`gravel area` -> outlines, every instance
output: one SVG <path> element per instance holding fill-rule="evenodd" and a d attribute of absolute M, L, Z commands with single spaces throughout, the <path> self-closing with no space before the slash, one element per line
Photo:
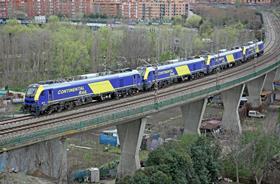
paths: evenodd
<path fill-rule="evenodd" d="M 52 182 L 45 179 L 31 176 L 26 175 L 22 173 L 0 173 L 0 183 L 3 184 L 55 184 L 55 182 Z"/>

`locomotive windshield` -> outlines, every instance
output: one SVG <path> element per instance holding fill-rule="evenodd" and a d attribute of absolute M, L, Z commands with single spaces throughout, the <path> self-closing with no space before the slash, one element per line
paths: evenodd
<path fill-rule="evenodd" d="M 146 68 L 142 67 L 138 67 L 137 69 L 142 77 L 146 74 L 145 73 L 146 69 L 145 71 Z"/>
<path fill-rule="evenodd" d="M 35 87 L 29 87 L 26 92 L 26 96 L 33 97 L 35 94 L 37 90 L 37 88 Z"/>

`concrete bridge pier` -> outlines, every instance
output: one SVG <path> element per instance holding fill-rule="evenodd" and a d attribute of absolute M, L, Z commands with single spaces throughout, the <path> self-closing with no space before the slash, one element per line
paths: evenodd
<path fill-rule="evenodd" d="M 274 89 L 273 82 L 276 76 L 276 70 L 274 70 L 266 74 L 266 78 L 265 80 L 263 89 L 266 91 L 274 91 Z"/>
<path fill-rule="evenodd" d="M 275 80 L 280 80 L 280 68 L 279 66 L 276 70 L 275 77 L 274 81 Z"/>
<path fill-rule="evenodd" d="M 142 118 L 142 119 L 135 120 L 134 122 L 130 122 L 123 124 L 117 125 L 117 129 L 121 148 L 121 151 L 120 162 L 118 166 L 117 177 L 120 178 L 125 176 L 134 174 L 136 170 L 140 169 L 140 165 L 139 152 L 144 132 L 147 119 L 146 118 Z"/>
<path fill-rule="evenodd" d="M 200 134 L 200 129 L 201 123 L 206 107 L 207 102 L 207 98 L 205 98 L 197 101 L 182 105 L 181 107 L 183 123 L 184 123 L 184 133 L 196 133 Z"/>
<path fill-rule="evenodd" d="M 266 77 L 263 89 L 265 91 L 271 92 L 272 94 L 270 96 L 270 101 L 268 102 L 273 103 L 274 99 L 274 88 L 273 81 L 275 80 L 276 76 L 276 74 L 277 70 L 274 70 L 266 74 Z"/>
<path fill-rule="evenodd" d="M 259 107 L 261 104 L 261 97 L 260 97 L 264 84 L 266 77 L 266 75 L 264 75 L 260 77 L 248 82 L 246 85 L 247 85 L 248 92 L 249 94 L 248 99 L 248 103 L 250 103 L 252 107 Z"/>
<path fill-rule="evenodd" d="M 67 153 L 65 139 L 63 138 L 61 139 L 57 139 L 38 143 L 18 149 L 13 150 L 4 152 L 0 154 L 0 171 L 4 172 L 7 171 L 7 172 L 12 171 L 28 173 L 40 172 L 46 175 L 57 179 L 57 183 L 62 184 L 67 184 Z"/>
<path fill-rule="evenodd" d="M 241 85 L 225 91 L 221 93 L 224 109 L 222 120 L 223 127 L 227 130 L 231 130 L 231 131 L 240 133 L 241 135 L 242 131 L 238 110 L 240 102 L 240 97 L 241 99 L 244 89 L 245 85 L 243 84 Z"/>

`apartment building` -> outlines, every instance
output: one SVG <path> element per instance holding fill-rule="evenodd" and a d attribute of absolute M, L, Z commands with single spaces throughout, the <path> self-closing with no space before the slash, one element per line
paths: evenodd
<path fill-rule="evenodd" d="M 122 1 L 120 0 L 94 0 L 93 3 L 93 14 L 100 14 L 110 16 L 121 16 L 121 7 Z"/>
<path fill-rule="evenodd" d="M 272 0 L 241 0 L 241 3 L 248 3 L 263 4 L 268 4 L 272 3 Z"/>
<path fill-rule="evenodd" d="M 115 16 L 132 19 L 156 19 L 166 17 L 170 18 L 177 15 L 186 15 L 188 7 L 189 2 L 194 3 L 195 0 L 0 0 L 0 17 L 17 17 L 22 16 L 31 18 L 35 16 L 42 15 L 48 16 L 53 15 L 62 15 L 68 17 L 74 17 L 79 16 L 83 14 L 87 15 L 94 14 L 100 14 L 110 16 Z"/>
<path fill-rule="evenodd" d="M 83 14 L 90 15 L 93 11 L 93 0 L 0 0 L 0 17 L 5 17 L 3 18 L 12 17 L 16 17 L 23 16 L 31 18 L 35 16 L 42 15 L 46 16 L 55 15 L 63 15 L 69 17 L 74 17 Z"/>
<path fill-rule="evenodd" d="M 238 2 L 242 4 L 271 4 L 272 2 L 272 0 L 196 0 L 199 2 L 204 2 L 217 3 L 221 3 L 234 4 Z"/>
<path fill-rule="evenodd" d="M 186 15 L 188 10 L 189 1 L 187 0 L 135 0 L 123 0 L 122 5 L 122 17 L 126 18 L 135 19 L 155 19 L 159 18 L 168 17 L 170 18 L 177 15 Z"/>
<path fill-rule="evenodd" d="M 100 14 L 115 17 L 121 17 L 131 19 L 149 19 L 170 18 L 177 15 L 187 15 L 188 11 L 189 4 L 193 4 L 197 2 L 222 3 L 229 3 L 233 4 L 237 2 L 249 4 L 270 4 L 273 0 L 0 0 L 0 17 L 4 18 L 11 17 L 18 17 L 20 16 L 32 18 L 32 17 L 40 15 L 48 16 L 53 15 L 60 15 L 68 17 L 80 17 L 81 15 Z"/>
<path fill-rule="evenodd" d="M 8 0 L 0 0 L 0 17 L 4 17 L 4 18 L 8 17 Z"/>

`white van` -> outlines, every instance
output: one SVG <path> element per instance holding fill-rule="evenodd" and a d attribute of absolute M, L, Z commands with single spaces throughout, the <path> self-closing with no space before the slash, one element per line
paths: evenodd
<path fill-rule="evenodd" d="M 250 117 L 263 118 L 265 117 L 265 115 L 259 112 L 254 110 L 250 110 L 248 113 L 249 118 Z"/>

